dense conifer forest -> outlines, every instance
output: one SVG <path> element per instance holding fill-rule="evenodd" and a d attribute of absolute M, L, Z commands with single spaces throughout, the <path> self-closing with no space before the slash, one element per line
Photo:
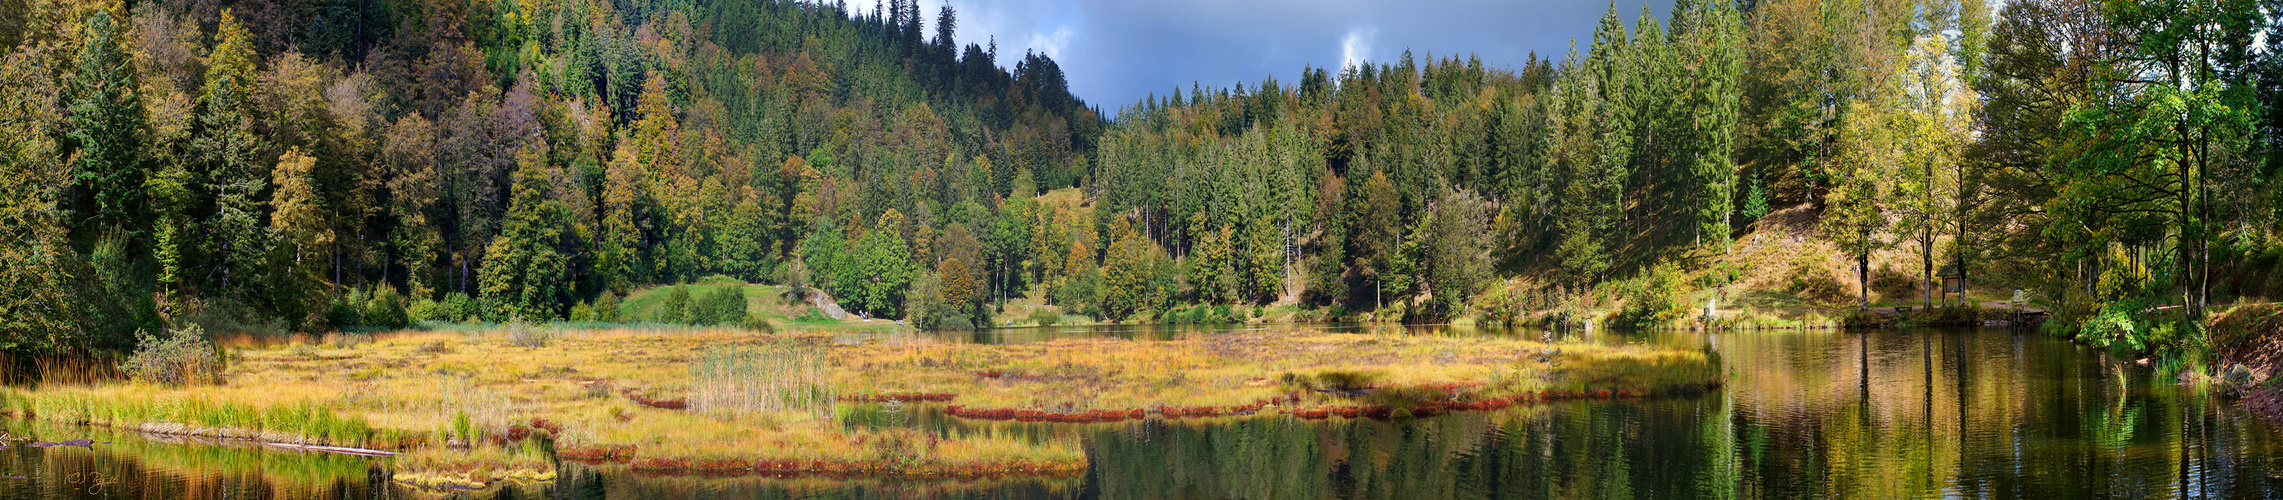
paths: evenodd
<path fill-rule="evenodd" d="M 958 12 L 897 0 L 871 6 L 783 1 L 523 0 L 140 1 L 0 0 L 0 351 L 20 355 L 121 353 L 168 325 L 197 323 L 210 332 L 286 333 L 435 321 L 608 321 L 629 292 L 717 276 L 827 294 L 848 310 L 948 330 L 999 324 L 1013 300 L 1110 321 L 1172 321 L 1191 306 L 1292 307 L 1313 319 L 1512 322 L 1576 304 L 1621 304 L 1620 322 L 1651 327 L 1683 316 L 1697 296 L 1777 273 L 1805 307 L 1864 308 L 1880 286 L 1887 302 L 1937 307 L 1938 275 L 1957 275 L 1982 297 L 2021 294 L 2054 311 L 2057 333 L 2128 351 L 2194 352 L 2211 305 L 2270 297 L 2282 290 L 2283 58 L 2283 2 L 2272 0 L 1767 0 L 1678 2 L 1669 13 L 1611 11 L 1567 52 L 1507 61 L 1425 54 L 1221 87 L 1195 85 L 1107 109 L 1074 96 L 1054 59 L 954 41 Z M 1810 241 L 1836 264 L 1772 269 L 1731 258 L 1735 246 L 1764 237 Z"/>

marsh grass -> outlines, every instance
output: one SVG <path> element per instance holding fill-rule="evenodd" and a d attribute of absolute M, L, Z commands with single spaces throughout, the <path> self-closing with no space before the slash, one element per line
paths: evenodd
<path fill-rule="evenodd" d="M 518 347 L 535 348 L 546 347 L 553 342 L 556 333 L 553 328 L 539 327 L 525 324 L 520 321 L 510 323 L 507 327 L 507 344 Z"/>
<path fill-rule="evenodd" d="M 0 354 L 0 381 L 9 386 L 23 387 L 44 386 L 82 386 L 117 382 L 127 380 L 130 376 L 114 358 L 102 356 L 60 356 L 52 355 L 23 358 Z"/>
<path fill-rule="evenodd" d="M 688 402 L 690 411 L 722 418 L 741 416 L 759 412 L 797 412 L 829 418 L 834 413 L 835 393 L 830 383 L 830 365 L 827 352 L 822 347 L 796 342 L 777 342 L 754 346 L 734 345 L 707 349 L 691 363 Z"/>
<path fill-rule="evenodd" d="M 932 432 L 847 424 L 836 410 L 865 401 L 899 400 L 922 422 L 935 417 L 927 404 L 901 398 L 911 395 L 957 397 L 951 404 L 1069 415 L 1090 410 L 1133 418 L 1250 418 L 1304 405 L 1357 404 L 1355 396 L 1314 394 L 1283 379 L 1317 380 L 1332 372 L 1377 373 L 1371 388 L 1415 392 L 1421 402 L 1455 394 L 1496 395 L 1563 387 L 1614 389 L 1696 383 L 1718 376 L 1705 353 L 1632 347 L 1550 344 L 1504 339 L 1325 333 L 1297 329 L 1189 336 L 1169 341 L 1078 339 L 1015 345 L 947 344 L 886 327 L 842 336 L 821 333 L 760 335 L 741 329 L 615 327 L 582 331 L 540 326 L 553 340 L 543 347 L 514 347 L 507 329 L 387 332 L 346 348 L 310 341 L 318 357 L 298 356 L 290 344 L 264 342 L 236 347 L 223 384 L 186 387 L 114 382 L 0 391 L 0 408 L 45 420 L 203 435 L 397 449 L 423 458 L 402 471 L 473 481 L 545 472 L 520 459 L 512 436 L 544 419 L 559 457 L 617 460 L 649 470 L 732 470 L 925 478 L 1076 473 L 1085 463 L 1081 428 L 1034 422 L 969 422 Z M 626 391 L 691 401 L 689 410 L 650 408 L 626 398 Z M 1555 349 L 1563 352 L 1540 361 L 1533 354 Z"/>
<path fill-rule="evenodd" d="M 394 482 L 431 489 L 458 489 L 481 488 L 501 479 L 541 482 L 554 480 L 557 473 L 546 451 L 534 442 L 500 445 L 478 445 L 463 449 L 421 448 L 401 454 L 393 459 L 397 472 L 391 477 Z"/>
<path fill-rule="evenodd" d="M 881 394 L 955 394 L 962 409 L 1042 411 L 1048 414 L 1088 414 L 1142 410 L 1155 414 L 1242 414 L 1261 411 L 1264 403 L 1287 405 L 1352 404 L 1357 396 L 1374 391 L 1432 387 L 1451 397 L 1494 398 L 1556 390 L 1585 390 L 1651 394 L 1718 383 L 1717 362 L 1703 352 L 1569 343 L 1552 344 L 1511 339 L 1365 334 L 1330 334 L 1304 331 L 1255 331 L 1188 336 L 1170 341 L 1132 341 L 1113 339 L 1068 339 L 1017 345 L 930 343 L 911 346 L 855 345 L 836 348 L 836 385 Z"/>

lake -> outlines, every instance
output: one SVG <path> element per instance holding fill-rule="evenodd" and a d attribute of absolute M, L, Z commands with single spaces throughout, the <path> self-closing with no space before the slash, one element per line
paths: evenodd
<path fill-rule="evenodd" d="M 390 485 L 387 460 L 281 451 L 217 443 L 146 438 L 135 433 L 0 420 L 0 432 L 52 441 L 91 439 L 92 447 L 0 448 L 0 498 L 433 498 L 441 495 L 508 498 L 1535 498 L 1934 497 L 2275 497 L 2283 494 L 2283 445 L 2276 430 L 2205 390 L 2188 387 L 2154 371 L 2036 333 L 1994 328 L 1885 331 L 1556 333 L 1531 330 L 1405 327 L 1412 335 L 1520 335 L 1608 343 L 1640 342 L 1717 351 L 1729 381 L 1722 389 L 1691 397 L 1558 403 L 1406 421 L 1306 421 L 1277 416 L 1250 419 L 1077 425 L 968 422 L 943 416 L 939 405 L 850 407 L 847 425 L 913 426 L 949 434 L 983 433 L 1084 441 L 1091 467 L 1079 477 L 896 483 L 858 478 L 651 476 L 618 466 L 565 463 L 557 481 L 454 494 Z M 1024 342 L 1077 335 L 1159 339 L 1217 327 L 1128 327 L 1025 328 L 937 336 L 955 342 Z"/>

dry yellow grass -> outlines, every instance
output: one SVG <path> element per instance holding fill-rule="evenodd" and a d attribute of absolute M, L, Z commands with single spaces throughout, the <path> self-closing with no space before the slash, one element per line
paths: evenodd
<path fill-rule="evenodd" d="M 1295 408 L 1355 399 L 1312 391 L 1338 380 L 1357 381 L 1348 388 L 1392 392 L 1423 388 L 1475 397 L 1600 389 L 1644 393 L 1716 383 L 1718 372 L 1701 352 L 1492 339 L 1320 333 L 1303 330 L 1192 336 L 1170 341 L 1068 340 L 1016 345 L 949 344 L 910 336 L 762 335 L 740 330 L 610 330 L 547 331 L 552 340 L 539 347 L 510 346 L 505 331 L 465 333 L 410 332 L 375 335 L 368 341 L 234 347 L 223 385 L 180 388 L 135 384 L 60 385 L 5 393 L 4 408 L 45 420 L 263 440 L 397 448 L 402 479 L 415 484 L 466 485 L 513 477 L 542 478 L 553 473 L 542 447 L 522 444 L 526 436 L 549 434 L 560 455 L 622 461 L 644 469 L 785 471 L 913 477 L 1075 473 L 1085 462 L 1076 433 L 1029 433 L 1013 424 L 982 424 L 954 434 L 845 425 L 837 416 L 853 407 L 812 396 L 837 393 L 844 400 L 936 394 L 955 395 L 954 405 L 1061 413 L 1080 411 L 1209 407 L 1263 413 L 1262 401 Z M 749 360 L 737 375 L 797 378 L 790 384 L 728 384 L 704 370 L 728 356 L 784 357 L 786 352 L 823 353 L 822 374 L 758 372 L 819 364 L 810 358 Z M 686 411 L 671 404 L 695 394 L 740 404 Z M 782 397 L 784 391 L 807 391 L 808 399 Z"/>
<path fill-rule="evenodd" d="M 1622 346 L 1551 344 L 1512 339 L 1289 332 L 1247 332 L 1193 336 L 1170 341 L 1133 341 L 1114 339 L 1068 339 L 1017 345 L 926 343 L 836 349 L 836 385 L 890 394 L 954 394 L 961 406 L 1070 411 L 1242 406 L 1274 399 L 1325 400 L 1332 397 L 1313 390 L 1325 373 L 1357 373 L 1382 388 L 1463 387 L 1470 396 L 1490 397 L 1555 390 L 1651 391 L 1678 384 L 1703 384 L 1717 379 L 1703 353 Z"/>

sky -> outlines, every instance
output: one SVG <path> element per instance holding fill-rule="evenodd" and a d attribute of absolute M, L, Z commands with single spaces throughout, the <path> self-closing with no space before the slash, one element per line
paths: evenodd
<path fill-rule="evenodd" d="M 930 34 L 940 6 L 948 1 L 956 12 L 959 44 L 998 42 L 1000 63 L 1012 65 L 1027 50 L 1043 52 L 1059 64 L 1076 96 L 1111 113 L 1152 93 L 1162 96 L 1178 87 L 1185 93 L 1194 82 L 1213 89 L 1242 83 L 1250 88 L 1269 75 L 1287 85 L 1296 85 L 1303 67 L 1341 68 L 1359 62 L 1394 63 L 1408 48 L 1416 58 L 1478 55 L 1491 68 L 1518 69 L 1533 50 L 1542 57 L 1560 59 L 1575 39 L 1583 53 L 1600 18 L 1612 5 L 1604 1 L 1501 0 L 919 0 Z M 1615 5 L 1629 29 L 1646 5 L 1660 20 L 1666 17 L 1673 0 L 1622 0 Z M 850 10 L 871 9 L 867 2 L 849 0 Z"/>

